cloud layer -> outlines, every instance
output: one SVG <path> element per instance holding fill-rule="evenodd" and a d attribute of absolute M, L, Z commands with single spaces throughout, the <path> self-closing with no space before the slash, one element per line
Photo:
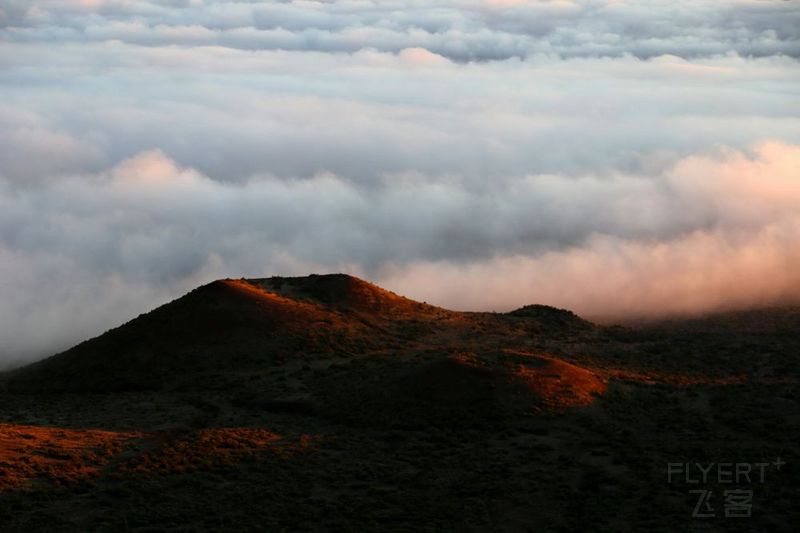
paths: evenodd
<path fill-rule="evenodd" d="M 462 309 L 508 309 L 534 301 L 564 306 L 601 320 L 688 313 L 789 301 L 800 296 L 797 271 L 800 225 L 800 11 L 792 1 L 613 2 L 609 1 L 313 2 L 94 1 L 0 2 L 0 362 L 36 358 L 97 333 L 213 278 L 347 270 L 419 299 Z"/>
<path fill-rule="evenodd" d="M 0 24 L 8 29 L 8 39 L 19 42 L 102 42 L 110 40 L 145 46 L 218 46 L 246 50 L 276 50 L 338 52 L 351 53 L 370 48 L 396 53 L 408 48 L 422 48 L 455 61 L 486 61 L 553 53 L 563 57 L 632 55 L 645 58 L 668 54 L 691 57 L 734 51 L 740 55 L 759 56 L 782 54 L 797 57 L 800 52 L 798 33 L 800 15 L 791 2 L 752 0 L 721 2 L 714 0 L 651 0 L 647 1 L 569 0 L 538 1 L 492 0 L 430 1 L 399 0 L 379 1 L 356 0 L 265 2 L 189 1 L 135 2 L 127 0 L 108 0 L 31 2 L 11 0 L 3 2 Z"/>

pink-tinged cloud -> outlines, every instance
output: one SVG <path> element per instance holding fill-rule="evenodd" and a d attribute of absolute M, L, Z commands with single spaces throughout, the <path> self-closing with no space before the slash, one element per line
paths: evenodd
<path fill-rule="evenodd" d="M 40 356 L 120 323 L 202 283 L 220 277 L 287 275 L 343 271 L 364 277 L 414 298 L 461 310 L 508 310 L 534 302 L 568 308 L 603 322 L 689 314 L 800 301 L 800 187 L 798 169 L 800 146 L 767 140 L 743 151 L 723 148 L 682 158 L 662 174 L 650 176 L 619 174 L 603 176 L 536 175 L 498 178 L 504 186 L 476 191 L 454 177 L 442 180 L 419 174 L 392 175 L 379 185 L 362 185 L 326 172 L 309 179 L 283 179 L 265 174 L 240 183 L 222 183 L 178 163 L 159 150 L 145 151 L 98 173 L 66 176 L 24 192 L 0 188 L 0 278 L 6 283 L 0 307 L 0 353 Z"/>
<path fill-rule="evenodd" d="M 605 322 L 684 316 L 716 311 L 775 305 L 800 303 L 800 216 L 747 233 L 699 232 L 666 242 L 631 242 L 612 237 L 592 237 L 583 247 L 544 254 L 537 258 L 521 256 L 506 257 L 465 265 L 424 262 L 398 268 L 390 268 L 378 278 L 382 284 L 397 292 L 411 295 L 429 302 L 463 310 L 490 310 L 507 311 L 531 303 L 541 303 L 570 309 L 588 318 Z"/>
<path fill-rule="evenodd" d="M 120 323 L 212 278 L 349 271 L 413 296 L 456 308 L 503 309 L 538 302 L 565 306 L 605 320 L 767 304 L 793 298 L 797 292 L 792 266 L 796 264 L 800 133 L 800 9 L 786 1 L 651 0 L 645 3 L 613 0 L 557 1 L 430 0 L 295 2 L 0 0 L 0 360 L 40 357 Z"/>
<path fill-rule="evenodd" d="M 464 265 L 446 261 L 386 267 L 379 279 L 389 288 L 443 305 L 465 310 L 510 310 L 529 303 L 544 303 L 569 309 L 601 321 L 608 321 L 697 314 L 715 311 L 800 302 L 800 146 L 765 141 L 752 149 L 750 154 L 723 148 L 716 156 L 691 156 L 679 161 L 669 173 L 663 185 L 674 187 L 683 202 L 674 205 L 681 211 L 666 216 L 693 216 L 700 210 L 714 222 L 707 227 L 669 238 L 624 238 L 619 235 L 593 234 L 581 245 L 533 256 L 503 256 Z M 630 210 L 648 209 L 648 198 L 640 197 L 639 207 L 631 203 Z M 634 226 L 641 214 L 630 212 L 630 221 Z"/>

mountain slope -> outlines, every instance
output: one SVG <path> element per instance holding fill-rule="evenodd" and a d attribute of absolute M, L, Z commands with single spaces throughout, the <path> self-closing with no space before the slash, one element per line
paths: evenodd
<path fill-rule="evenodd" d="M 160 307 L 98 337 L 82 343 L 62 353 L 13 373 L 8 386 L 13 391 L 112 391 L 212 385 L 215 374 L 232 369 L 239 371 L 263 368 L 303 353 L 322 355 L 350 352 L 369 342 L 369 333 L 363 324 L 312 302 L 292 299 L 273 293 L 245 280 L 220 280 L 201 287 L 174 301 Z"/>
<path fill-rule="evenodd" d="M 376 316 L 396 318 L 404 314 L 427 315 L 444 312 L 443 309 L 406 298 L 356 277 L 344 274 L 312 275 L 302 277 L 274 277 L 248 280 L 252 284 L 274 293 L 299 301 L 307 301 L 331 307 L 338 310 L 353 312 L 364 312 Z"/>
<path fill-rule="evenodd" d="M 344 273 L 290 278 L 278 277 L 249 280 L 221 280 L 210 283 L 102 335 L 45 360 L 10 374 L 7 385 L 12 392 L 108 392 L 138 390 L 175 390 L 179 391 L 232 390 L 247 400 L 266 405 L 297 405 L 281 398 L 287 391 L 259 387 L 264 373 L 280 368 L 283 373 L 299 366 L 323 369 L 334 359 L 365 359 L 387 361 L 389 372 L 399 372 L 398 376 L 387 376 L 387 383 L 402 383 L 406 365 L 422 366 L 422 377 L 426 364 L 457 352 L 483 354 L 508 348 L 525 349 L 548 337 L 574 336 L 577 323 L 579 332 L 591 331 L 592 326 L 569 312 L 530 307 L 511 314 L 455 312 L 411 300 Z M 496 388 L 496 376 L 484 379 L 474 390 L 490 385 L 496 389 L 519 388 L 510 381 Z M 304 396 L 319 393 L 306 387 L 291 392 Z M 494 364 L 492 357 L 477 356 L 484 362 Z M 336 404 L 329 397 L 320 401 Z M 345 387 L 353 385 L 345 378 Z"/>
<path fill-rule="evenodd" d="M 798 465 L 800 308 L 768 309 L 625 327 L 597 327 L 564 310 L 534 304 L 509 313 L 452 312 L 405 299 L 355 278 L 335 276 L 217 281 L 68 351 L 0 379 L 0 481 L 0 531 L 296 530 L 379 531 L 465 530 L 544 531 L 667 531 L 696 529 L 694 490 L 726 488 L 678 479 L 665 483 L 665 466 L 677 462 L 706 465 L 723 461 L 779 461 L 786 467 L 768 469 L 765 482 L 743 486 L 754 490 L 753 513 L 747 524 L 753 531 L 790 531 L 797 522 Z M 714 531 L 740 524 L 720 515 L 703 523 Z"/>

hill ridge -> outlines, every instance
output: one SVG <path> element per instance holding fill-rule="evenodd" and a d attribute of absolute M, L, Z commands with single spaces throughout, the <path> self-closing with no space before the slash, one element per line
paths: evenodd
<path fill-rule="evenodd" d="M 552 333 L 575 331 L 581 319 L 567 311 L 559 311 L 554 321 L 550 312 L 521 317 L 504 314 L 457 312 L 414 301 L 356 277 L 341 273 L 296 277 L 217 279 L 103 334 L 53 356 L 5 376 L 9 390 L 21 392 L 51 391 L 110 392 L 147 389 L 196 390 L 240 385 L 229 384 L 244 375 L 257 376 L 288 363 L 305 366 L 339 358 L 387 358 L 406 361 L 419 357 L 438 357 L 458 346 L 512 341 L 529 342 L 522 334 L 535 338 Z"/>

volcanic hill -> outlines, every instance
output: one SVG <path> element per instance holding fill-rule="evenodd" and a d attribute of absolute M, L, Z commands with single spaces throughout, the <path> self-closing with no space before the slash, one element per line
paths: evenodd
<path fill-rule="evenodd" d="M 533 304 L 507 313 L 457 312 L 414 301 L 349 275 L 217 280 L 49 359 L 0 375 L 0 531 L 473 531 L 669 531 L 698 529 L 693 513 L 697 484 L 664 481 L 667 464 L 784 462 L 783 470 L 770 469 L 763 484 L 753 485 L 753 512 L 745 531 L 793 531 L 799 522 L 800 400 L 800 307 L 733 312 L 624 327 L 595 325 L 567 310 Z M 721 513 L 703 522 L 702 530 L 721 531 L 736 526 Z M 700 487 L 721 494 L 731 486 L 714 483 Z"/>
<path fill-rule="evenodd" d="M 501 411 L 523 411 L 530 406 L 587 404 L 605 389 L 602 380 L 587 370 L 525 350 L 525 343 L 516 343 L 512 354 L 502 341 L 540 329 L 591 334 L 593 326 L 567 311 L 533 305 L 508 314 L 454 312 L 414 301 L 352 276 L 337 274 L 290 278 L 217 280 L 104 334 L 12 374 L 6 385 L 11 392 L 118 392 L 142 390 L 195 391 L 222 389 L 234 391 L 238 400 L 279 408 L 329 412 L 333 416 L 369 405 L 374 412 L 369 420 L 382 420 L 391 412 L 411 424 L 416 416 L 438 416 L 444 424 L 502 421 Z M 286 399 L 281 391 L 256 386 L 262 373 L 300 364 L 321 370 L 333 366 L 345 373 L 333 379 L 329 371 L 306 381 Z M 359 396 L 350 407 L 353 381 L 346 376 L 369 372 L 374 384 L 358 389 Z M 492 408 L 480 418 L 471 407 Z M 370 369 L 375 360 L 381 361 L 381 369 Z"/>

